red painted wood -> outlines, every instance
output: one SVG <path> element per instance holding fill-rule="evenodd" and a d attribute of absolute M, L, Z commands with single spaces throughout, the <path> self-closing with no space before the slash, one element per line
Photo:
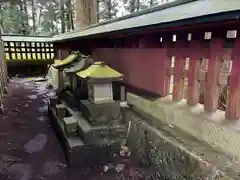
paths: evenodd
<path fill-rule="evenodd" d="M 146 29 L 141 31 L 135 32 L 134 33 L 130 31 L 131 32 L 121 32 L 110 35 L 107 36 L 109 36 L 119 38 L 125 37 L 127 34 L 128 36 L 135 35 L 142 35 L 157 33 L 175 32 L 180 31 L 200 31 L 204 31 L 204 29 L 222 29 L 222 27 L 232 29 L 239 29 L 240 20 L 236 20 L 227 20 L 214 22 L 202 24 L 203 23 L 187 25 L 177 26 L 172 27 L 162 28 Z"/>
<path fill-rule="evenodd" d="M 184 69 L 186 57 L 183 54 L 184 49 L 179 49 L 178 47 L 178 52 L 176 52 L 175 57 L 174 74 L 174 79 L 173 96 L 173 100 L 177 101 L 183 99 L 184 97 Z"/>
<path fill-rule="evenodd" d="M 200 83 L 198 80 L 197 75 L 200 64 L 200 58 L 204 56 L 203 48 L 201 46 L 201 41 L 199 40 L 191 40 L 190 45 L 190 50 L 189 54 L 190 56 L 190 61 L 188 75 L 188 92 L 187 101 L 188 105 L 194 105 L 198 104 L 199 100 L 200 88 Z"/>
<path fill-rule="evenodd" d="M 59 56 L 60 60 L 63 60 L 64 59 L 71 53 L 69 49 L 60 49 L 59 52 Z"/>
<path fill-rule="evenodd" d="M 207 76 L 207 80 L 204 92 L 204 107 L 205 111 L 210 113 L 215 112 L 216 112 L 218 103 L 218 100 L 220 92 L 220 87 L 217 82 L 218 75 L 220 70 L 220 62 L 223 49 L 224 41 L 223 37 L 222 39 L 220 39 L 216 38 L 211 40 L 209 52 L 209 60 Z"/>
<path fill-rule="evenodd" d="M 230 78 L 229 86 L 228 99 L 226 113 L 226 118 L 232 120 L 236 120 L 240 118 L 240 72 L 240 60 L 239 62 L 240 56 L 240 40 L 238 37 L 235 42 L 235 46 L 233 50 L 232 57 L 233 63 L 232 70 Z"/>
<path fill-rule="evenodd" d="M 162 96 L 168 95 L 169 91 L 169 77 L 167 74 L 167 65 L 168 57 L 166 49 L 157 48 L 153 49 L 141 48 L 142 49 L 136 48 L 126 48 L 118 49 L 114 51 L 114 49 L 100 48 L 102 49 L 96 49 L 93 56 L 103 60 L 109 64 L 113 68 L 123 73 L 125 82 L 137 88 L 145 90 L 154 93 L 158 94 Z"/>
<path fill-rule="evenodd" d="M 187 38 L 186 34 L 178 34 L 177 37 L 176 44 L 174 44 L 174 48 L 168 52 L 171 53 L 175 57 L 174 72 L 174 82 L 173 91 L 172 96 L 173 94 L 173 100 L 178 101 L 184 98 L 184 70 L 186 59 L 186 47 L 185 49 Z"/>

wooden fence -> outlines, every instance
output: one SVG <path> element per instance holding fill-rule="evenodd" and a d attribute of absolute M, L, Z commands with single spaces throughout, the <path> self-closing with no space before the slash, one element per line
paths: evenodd
<path fill-rule="evenodd" d="M 52 39 L 48 37 L 26 36 L 25 38 L 24 36 L 4 35 L 2 37 L 4 44 L 4 49 L 6 62 L 8 66 L 14 66 L 33 65 L 44 64 L 42 65 L 50 64 L 53 62 L 54 56 L 54 51 L 53 44 L 49 42 Z"/>

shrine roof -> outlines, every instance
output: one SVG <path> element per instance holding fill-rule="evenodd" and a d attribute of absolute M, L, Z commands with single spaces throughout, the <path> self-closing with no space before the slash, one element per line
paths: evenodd
<path fill-rule="evenodd" d="M 73 64 L 73 66 L 69 68 L 64 69 L 64 72 L 68 74 L 71 73 L 76 73 L 84 69 L 88 64 L 87 60 L 88 62 L 90 59 L 90 57 L 86 56 L 82 56 L 84 57 L 81 57 L 77 63 Z"/>
<path fill-rule="evenodd" d="M 123 75 L 110 67 L 109 66 L 104 64 L 104 62 L 95 62 L 95 63 L 85 70 L 78 72 L 77 74 L 80 78 L 93 80 L 94 79 L 95 81 L 104 79 L 105 80 L 110 79 L 108 80 L 115 79 L 119 79 L 119 80 L 123 78 Z"/>
<path fill-rule="evenodd" d="M 77 53 L 73 53 L 69 55 L 64 59 L 64 60 L 56 62 L 57 63 L 53 64 L 53 67 L 57 69 L 65 67 L 68 65 L 72 64 L 73 63 L 77 60 L 78 60 L 79 54 Z"/>
<path fill-rule="evenodd" d="M 4 41 L 25 42 L 48 42 L 53 40 L 53 38 L 52 37 L 40 36 L 32 36 L 16 35 L 9 35 L 5 34 L 1 36 L 1 39 Z"/>
<path fill-rule="evenodd" d="M 240 15 L 240 0 L 177 0 L 172 2 L 168 3 L 146 10 L 135 13 L 119 18 L 105 22 L 97 24 L 75 31 L 68 33 L 58 35 L 53 37 L 53 42 L 63 41 L 75 39 L 79 39 L 87 37 L 92 37 L 98 35 L 104 36 L 110 33 L 118 33 L 122 32 L 127 33 L 133 33 L 139 30 L 155 28 L 164 28 L 183 25 L 192 24 L 203 23 L 233 19 L 235 20 L 239 19 Z"/>

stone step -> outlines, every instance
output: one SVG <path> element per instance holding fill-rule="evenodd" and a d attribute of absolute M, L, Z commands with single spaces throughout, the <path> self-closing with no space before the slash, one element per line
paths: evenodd
<path fill-rule="evenodd" d="M 84 117 L 79 114 L 77 118 L 78 128 L 78 133 L 80 137 L 84 140 L 84 142 L 89 144 L 98 142 L 101 139 L 106 139 L 110 140 L 115 139 L 121 139 L 126 137 L 126 126 L 122 124 L 115 124 L 108 126 L 100 125 L 102 126 L 92 126 Z"/>
<path fill-rule="evenodd" d="M 120 145 L 121 147 L 120 141 L 116 140 L 108 140 L 100 139 L 96 142 L 91 144 L 85 144 L 79 136 L 72 137 L 68 137 L 66 133 L 65 132 L 64 128 L 60 122 L 62 122 L 62 120 L 57 117 L 55 109 L 53 108 L 49 105 L 48 108 L 48 112 L 51 123 L 51 124 L 58 139 L 63 149 L 66 159 L 67 162 L 70 167 L 80 167 L 78 166 L 85 167 L 94 166 L 97 164 L 104 164 L 110 162 L 114 162 L 115 160 L 115 156 L 120 150 Z"/>

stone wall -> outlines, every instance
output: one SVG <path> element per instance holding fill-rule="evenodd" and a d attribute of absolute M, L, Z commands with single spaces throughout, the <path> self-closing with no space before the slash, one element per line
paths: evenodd
<path fill-rule="evenodd" d="M 203 143 L 175 128 L 167 125 L 158 123 L 158 126 L 151 126 L 157 120 L 136 109 L 133 111 L 128 109 L 125 113 L 125 119 L 131 120 L 131 128 L 127 143 L 132 152 L 133 157 L 151 169 L 152 173 L 153 179 L 166 180 L 205 180 L 214 179 L 225 180 L 238 179 L 239 173 L 239 165 L 235 163 L 229 158 L 220 152 L 216 151 L 209 146 Z"/>
<path fill-rule="evenodd" d="M 127 99 L 128 103 L 134 107 L 139 109 L 148 114 L 150 114 L 157 119 L 156 122 L 160 122 L 164 123 L 169 124 L 180 129 L 199 140 L 204 142 L 208 144 L 214 148 L 226 154 L 239 161 L 240 157 L 240 140 L 239 125 L 238 121 L 230 121 L 225 119 L 224 112 L 219 110 L 215 113 L 209 114 L 205 114 L 203 105 L 199 104 L 194 106 L 188 106 L 185 99 L 178 101 L 173 101 L 171 96 L 168 96 L 151 100 L 136 95 L 131 93 L 127 93 Z"/>

